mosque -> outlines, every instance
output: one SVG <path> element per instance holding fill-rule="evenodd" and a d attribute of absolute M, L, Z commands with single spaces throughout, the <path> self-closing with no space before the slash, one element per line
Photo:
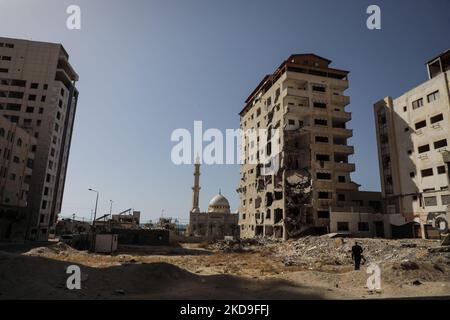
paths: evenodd
<path fill-rule="evenodd" d="M 200 181 L 200 163 L 198 157 L 195 163 L 193 192 L 192 207 L 190 214 L 188 233 L 191 235 L 201 237 L 208 240 L 220 240 L 228 237 L 239 238 L 238 213 L 231 213 L 229 202 L 220 192 L 210 200 L 207 212 L 201 212 L 199 205 Z"/>

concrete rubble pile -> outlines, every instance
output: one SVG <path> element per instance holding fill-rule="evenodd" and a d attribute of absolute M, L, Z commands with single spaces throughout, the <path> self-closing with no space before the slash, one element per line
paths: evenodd
<path fill-rule="evenodd" d="M 438 242 L 430 240 L 414 239 L 395 240 L 377 239 L 365 239 L 331 238 L 326 235 L 318 237 L 307 237 L 294 240 L 290 240 L 280 244 L 275 252 L 275 256 L 280 257 L 286 266 L 303 266 L 310 268 L 320 265 L 335 265 L 339 266 L 352 264 L 351 253 L 351 249 L 356 240 L 364 249 L 363 254 L 368 263 L 374 262 L 379 264 L 389 262 L 422 261 L 433 261 L 446 263 L 450 263 L 450 254 L 443 252 L 435 253 L 428 250 L 429 248 L 438 246 Z"/>

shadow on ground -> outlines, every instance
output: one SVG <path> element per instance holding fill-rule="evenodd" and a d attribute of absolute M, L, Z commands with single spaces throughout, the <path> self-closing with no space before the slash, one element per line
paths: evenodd
<path fill-rule="evenodd" d="M 82 289 L 71 291 L 66 288 L 66 279 L 70 276 L 65 272 L 70 263 L 41 257 L 24 256 L 11 253 L 0 252 L 0 299 L 181 299 L 185 300 L 202 299 L 321 299 L 321 296 L 314 292 L 314 288 L 302 287 L 283 280 L 257 280 L 227 275 L 220 275 L 206 276 L 194 274 L 171 264 L 163 263 L 139 264 L 129 264 L 105 268 L 93 268 L 85 266 L 80 266 L 82 273 Z"/>

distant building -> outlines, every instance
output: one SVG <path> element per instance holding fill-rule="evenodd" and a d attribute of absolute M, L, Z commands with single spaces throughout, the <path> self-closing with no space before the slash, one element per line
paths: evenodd
<path fill-rule="evenodd" d="M 428 80 L 395 99 L 389 96 L 374 104 L 382 194 L 387 213 L 396 213 L 401 215 L 405 224 L 410 224 L 410 235 L 420 235 L 425 238 L 439 236 L 436 229 L 448 227 L 448 221 L 447 214 L 450 203 L 449 178 L 449 159 L 444 159 L 448 155 L 450 138 L 450 99 L 449 95 L 450 79 L 450 49 L 427 62 Z M 421 228 L 414 228 L 414 223 Z"/>
<path fill-rule="evenodd" d="M 28 234 L 28 239 L 46 240 L 50 231 L 54 226 L 61 208 L 73 127 L 78 97 L 78 92 L 74 85 L 79 77 L 69 62 L 69 55 L 61 44 L 14 39 L 0 37 L 0 116 L 7 118 L 36 138 L 33 148 L 35 155 L 33 173 L 29 182 L 28 212 L 30 221 L 30 226 Z"/>
<path fill-rule="evenodd" d="M 140 229 L 140 211 L 136 211 L 129 209 L 118 214 L 114 214 L 110 216 L 108 215 L 104 215 L 103 218 L 101 217 L 96 220 L 95 223 L 96 228 L 101 230 L 108 231 L 115 229 L 122 229 L 135 230 Z"/>
<path fill-rule="evenodd" d="M 193 193 L 193 205 L 189 215 L 190 215 L 188 230 L 188 234 L 206 239 L 217 240 L 223 239 L 228 236 L 236 238 L 239 237 L 238 214 L 231 213 L 228 200 L 219 191 L 219 194 L 213 197 L 209 203 L 207 212 L 201 212 L 199 205 L 199 197 L 200 185 L 199 181 L 200 175 L 200 164 L 197 159 L 195 166 Z"/>
<path fill-rule="evenodd" d="M 58 236 L 68 234 L 79 234 L 86 233 L 90 232 L 91 228 L 91 224 L 89 222 L 85 221 L 74 220 L 72 219 L 67 218 L 58 221 L 55 228 L 55 234 Z"/>
<path fill-rule="evenodd" d="M 26 211 L 28 206 L 29 191 L 33 165 L 35 156 L 32 147 L 36 142 L 35 138 L 19 127 L 5 118 L 0 116 L 0 240 L 24 240 L 30 221 Z"/>

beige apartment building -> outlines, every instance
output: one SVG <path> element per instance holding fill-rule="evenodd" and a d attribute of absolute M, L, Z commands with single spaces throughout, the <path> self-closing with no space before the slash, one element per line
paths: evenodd
<path fill-rule="evenodd" d="M 24 240 L 28 222 L 28 216 L 26 210 L 28 203 L 29 186 L 32 174 L 32 170 L 34 159 L 34 154 L 31 147 L 36 144 L 36 140 L 24 130 L 20 128 L 15 124 L 3 117 L 0 117 L 0 240 Z M 6 108 L 4 104 L 0 102 L 0 109 Z"/>
<path fill-rule="evenodd" d="M 376 208 L 380 203 L 376 196 L 373 200 L 374 208 L 360 207 L 358 197 L 367 198 L 365 193 L 358 191 L 358 185 L 352 181 L 350 175 L 355 169 L 355 165 L 349 162 L 349 156 L 354 153 L 354 148 L 348 144 L 348 139 L 354 134 L 347 124 L 351 119 L 351 113 L 345 110 L 350 100 L 344 93 L 348 86 L 347 71 L 331 68 L 329 60 L 314 54 L 296 54 L 291 56 L 280 65 L 273 74 L 267 75 L 246 100 L 246 104 L 240 114 L 241 129 L 245 132 L 249 130 L 267 129 L 267 134 L 246 134 L 242 142 L 242 162 L 238 192 L 240 196 L 239 222 L 241 237 L 267 236 L 286 239 L 308 233 L 323 233 L 330 232 L 330 215 L 334 216 L 333 220 L 339 231 L 348 232 L 357 231 L 368 232 L 369 228 L 364 221 L 358 221 L 358 212 L 382 211 Z M 356 221 L 357 230 L 351 230 L 352 221 Z"/>
<path fill-rule="evenodd" d="M 386 206 L 387 213 L 396 213 L 402 215 L 405 225 L 412 236 L 435 237 L 439 234 L 436 230 L 443 229 L 448 225 L 447 208 L 450 203 L 450 195 L 448 183 L 449 168 L 447 159 L 450 139 L 450 101 L 449 92 L 450 60 L 450 51 L 447 51 L 427 62 L 428 80 L 397 98 L 388 97 L 374 104 L 382 193 Z"/>
<path fill-rule="evenodd" d="M 75 86 L 78 76 L 69 62 L 69 56 L 61 44 L 48 43 L 6 38 L 0 37 L 0 93 L 1 115 L 29 133 L 37 141 L 32 147 L 35 156 L 29 190 L 28 205 L 30 223 L 27 235 L 29 239 L 46 240 L 49 233 L 56 223 L 61 207 L 73 126 L 78 96 L 78 92 Z"/>

